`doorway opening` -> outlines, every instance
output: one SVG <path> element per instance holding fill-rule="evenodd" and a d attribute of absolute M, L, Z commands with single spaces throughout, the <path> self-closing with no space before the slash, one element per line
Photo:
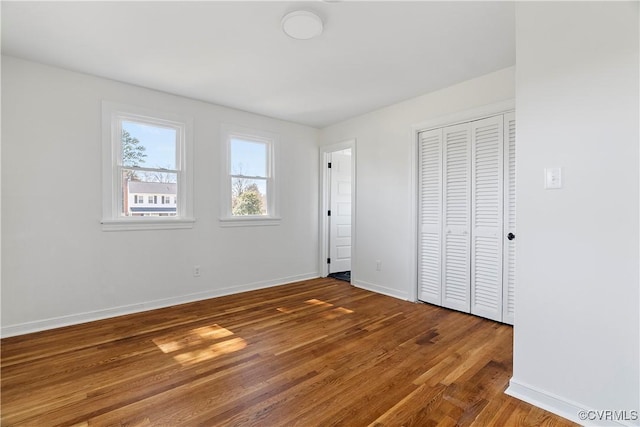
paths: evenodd
<path fill-rule="evenodd" d="M 355 140 L 321 148 L 322 173 L 321 234 L 320 262 L 322 276 L 350 282 L 353 268 L 354 229 L 355 207 Z"/>

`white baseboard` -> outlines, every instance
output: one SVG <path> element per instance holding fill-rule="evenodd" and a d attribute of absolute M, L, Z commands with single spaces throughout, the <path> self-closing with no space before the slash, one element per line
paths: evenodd
<path fill-rule="evenodd" d="M 580 404 L 545 391 L 530 385 L 522 383 L 512 378 L 505 393 L 511 396 L 553 413 L 574 422 L 584 426 L 604 427 L 607 426 L 626 426 L 631 427 L 640 425 L 638 420 L 623 420 L 619 421 L 607 420 L 602 411 L 597 411 Z M 626 414 L 627 418 L 632 418 L 631 410 L 628 410 Z"/>
<path fill-rule="evenodd" d="M 354 280 L 352 279 L 351 283 L 355 286 L 364 289 L 396 298 L 404 300 L 409 300 L 409 296 L 407 292 L 385 287 L 383 286 L 359 280 Z"/>
<path fill-rule="evenodd" d="M 149 301 L 93 311 L 78 313 L 40 320 L 11 325 L 3 325 L 1 329 L 1 337 L 3 338 L 31 333 L 51 329 L 94 321 L 129 314 L 151 310 L 233 294 L 248 291 L 261 289 L 320 277 L 317 272 L 304 274 L 223 288 L 173 297 Z"/>

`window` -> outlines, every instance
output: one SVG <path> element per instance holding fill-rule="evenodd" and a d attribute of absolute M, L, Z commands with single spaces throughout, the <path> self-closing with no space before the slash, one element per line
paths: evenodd
<path fill-rule="evenodd" d="M 280 223 L 277 215 L 276 190 L 274 175 L 274 154 L 276 150 L 277 137 L 270 133 L 239 127 L 223 126 L 224 158 L 226 163 L 223 168 L 222 211 L 221 222 L 225 225 L 274 225 Z"/>
<path fill-rule="evenodd" d="M 103 102 L 103 230 L 184 228 L 192 227 L 192 210 L 191 148 L 192 120 L 128 106 Z M 182 203 L 174 207 L 160 208 L 137 206 L 125 202 L 134 191 L 136 193 L 134 204 L 143 203 L 145 195 L 149 204 L 157 204 L 158 198 L 157 193 L 169 194 L 166 198 L 179 196 Z"/>

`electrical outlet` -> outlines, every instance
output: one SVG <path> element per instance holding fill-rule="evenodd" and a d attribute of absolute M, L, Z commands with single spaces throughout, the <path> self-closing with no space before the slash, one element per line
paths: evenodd
<path fill-rule="evenodd" d="M 196 277 L 200 277 L 201 274 L 200 267 L 199 265 L 195 265 L 193 268 L 193 276 Z"/>
<path fill-rule="evenodd" d="M 376 271 L 381 271 L 381 260 L 377 260 L 376 263 Z"/>

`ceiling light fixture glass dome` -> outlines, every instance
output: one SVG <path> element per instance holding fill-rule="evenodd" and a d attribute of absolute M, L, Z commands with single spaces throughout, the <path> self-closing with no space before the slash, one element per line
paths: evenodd
<path fill-rule="evenodd" d="M 319 36 L 323 30 L 323 23 L 320 17 L 314 13 L 309 11 L 294 11 L 287 14 L 283 17 L 281 22 L 283 32 L 292 38 L 299 40 L 307 40 Z"/>

